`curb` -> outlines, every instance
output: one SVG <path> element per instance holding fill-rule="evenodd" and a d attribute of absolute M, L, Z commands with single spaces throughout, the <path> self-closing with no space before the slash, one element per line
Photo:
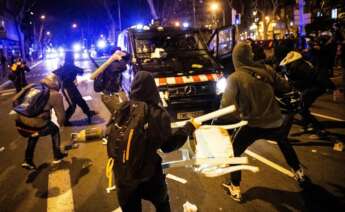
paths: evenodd
<path fill-rule="evenodd" d="M 8 90 L 3 90 L 12 83 L 11 82 L 11 81 L 8 80 L 6 81 L 0 85 L 0 93 L 5 92 L 3 91 L 7 91 Z"/>

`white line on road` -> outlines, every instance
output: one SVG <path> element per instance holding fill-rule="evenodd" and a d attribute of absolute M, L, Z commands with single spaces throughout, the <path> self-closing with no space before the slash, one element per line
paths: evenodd
<path fill-rule="evenodd" d="M 291 177 L 295 176 L 294 175 L 290 170 L 286 169 L 283 167 L 263 157 L 249 150 L 246 150 L 245 153 L 250 156 L 267 165 L 288 176 Z"/>
<path fill-rule="evenodd" d="M 323 118 L 332 120 L 337 121 L 345 122 L 345 120 L 329 116 L 317 113 L 313 113 L 315 112 L 311 113 L 312 115 Z"/>
<path fill-rule="evenodd" d="M 171 174 L 167 174 L 166 177 L 166 178 L 174 180 L 183 184 L 186 184 L 187 182 L 187 180 L 176 176 Z"/>
<path fill-rule="evenodd" d="M 41 60 L 39 61 L 31 66 L 30 65 L 30 69 L 33 69 L 34 68 L 43 62 L 43 60 Z"/>
<path fill-rule="evenodd" d="M 12 91 L 5 92 L 0 95 L 2 96 L 6 96 L 11 95 L 15 93 L 15 90 L 10 90 Z"/>
<path fill-rule="evenodd" d="M 118 208 L 112 211 L 113 212 L 122 212 L 121 208 L 119 206 Z"/>
<path fill-rule="evenodd" d="M 55 212 L 59 211 L 68 212 L 73 212 L 74 210 L 74 206 L 73 195 L 72 191 L 71 186 L 70 172 L 69 169 L 61 169 L 59 170 L 55 170 L 50 173 L 49 172 L 48 183 L 48 193 L 47 208 L 47 212 Z"/>
<path fill-rule="evenodd" d="M 90 96 L 83 96 L 82 98 L 86 101 L 91 101 L 92 99 L 92 97 Z"/>

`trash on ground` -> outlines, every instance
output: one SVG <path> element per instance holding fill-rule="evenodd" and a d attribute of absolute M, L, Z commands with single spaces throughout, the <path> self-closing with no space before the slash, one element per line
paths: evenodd
<path fill-rule="evenodd" d="M 198 210 L 197 206 L 193 204 L 188 201 L 186 201 L 183 205 L 183 211 L 186 212 L 196 212 Z"/>

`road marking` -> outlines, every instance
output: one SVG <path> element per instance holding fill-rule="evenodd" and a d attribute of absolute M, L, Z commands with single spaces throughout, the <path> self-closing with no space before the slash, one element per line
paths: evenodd
<path fill-rule="evenodd" d="M 112 211 L 113 212 L 122 212 L 122 210 L 119 206 L 118 208 Z"/>
<path fill-rule="evenodd" d="M 43 60 L 40 60 L 40 61 L 36 63 L 29 67 L 31 68 L 29 69 L 33 69 L 34 68 L 43 62 Z"/>
<path fill-rule="evenodd" d="M 174 180 L 183 184 L 186 184 L 187 182 L 187 180 L 176 176 L 171 174 L 167 174 L 166 177 L 166 178 Z"/>
<path fill-rule="evenodd" d="M 91 101 L 92 99 L 92 97 L 90 96 L 83 96 L 82 98 L 86 101 Z"/>
<path fill-rule="evenodd" d="M 57 212 L 55 211 L 73 212 L 74 210 L 74 206 L 73 195 L 72 191 L 71 186 L 70 172 L 69 169 L 62 169 L 58 170 L 55 170 L 50 173 L 49 172 L 48 181 L 48 191 L 47 208 L 47 212 Z"/>
<path fill-rule="evenodd" d="M 245 153 L 246 154 L 252 157 L 265 164 L 290 177 L 293 177 L 294 175 L 291 171 L 271 161 L 253 152 L 249 150 L 246 150 Z"/>
<path fill-rule="evenodd" d="M 343 119 L 341 119 L 325 115 L 317 113 L 311 113 L 312 115 L 323 118 L 332 120 L 337 121 L 345 122 L 345 120 Z"/>
<path fill-rule="evenodd" d="M 6 96 L 10 95 L 15 94 L 15 93 L 14 89 L 13 91 L 5 92 L 0 95 L 2 96 Z"/>

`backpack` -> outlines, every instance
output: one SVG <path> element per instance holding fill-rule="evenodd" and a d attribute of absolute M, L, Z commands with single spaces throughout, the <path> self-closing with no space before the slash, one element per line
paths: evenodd
<path fill-rule="evenodd" d="M 34 83 L 24 88 L 24 90 L 20 92 L 18 96 L 16 96 L 12 103 L 14 111 L 21 115 L 25 116 L 26 117 L 35 117 L 39 115 L 43 112 L 44 112 L 44 108 L 46 105 L 49 99 L 50 91 L 49 93 L 49 88 L 45 85 L 41 83 Z"/>
<path fill-rule="evenodd" d="M 121 104 L 119 109 L 112 115 L 112 120 L 107 126 L 111 128 L 108 137 L 107 150 L 108 156 L 114 160 L 114 170 L 117 182 L 123 185 L 132 185 L 136 183 L 142 182 L 145 178 L 144 166 L 150 152 L 150 149 L 147 129 L 148 127 L 148 106 L 145 102 L 129 100 Z"/>

